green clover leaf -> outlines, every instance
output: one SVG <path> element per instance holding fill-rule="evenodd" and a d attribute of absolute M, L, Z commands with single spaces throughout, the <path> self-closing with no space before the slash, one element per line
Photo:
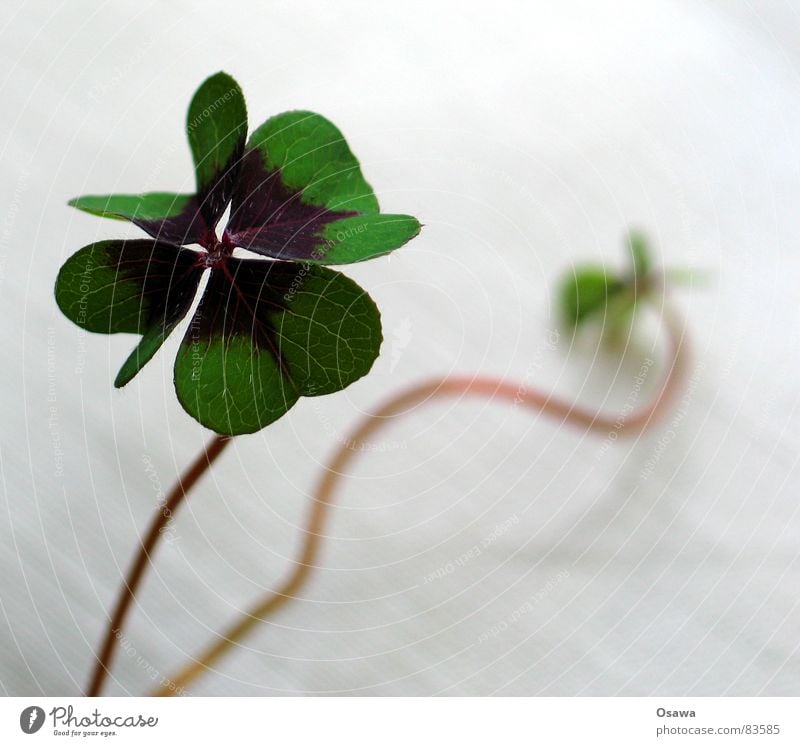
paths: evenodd
<path fill-rule="evenodd" d="M 382 342 L 380 315 L 369 295 L 349 278 L 323 266 L 360 262 L 397 249 L 420 232 L 420 224 L 411 216 L 381 214 L 374 193 L 339 130 L 322 116 L 308 112 L 290 112 L 270 118 L 247 139 L 247 114 L 242 91 L 232 77 L 220 72 L 202 83 L 189 106 L 187 133 L 195 165 L 197 189 L 194 195 L 159 192 L 135 195 L 82 196 L 69 203 L 88 213 L 132 222 L 150 235 L 149 239 L 98 242 L 82 248 L 61 267 L 55 286 L 56 301 L 66 317 L 90 332 L 140 334 L 141 339 L 120 370 L 114 385 L 125 386 L 154 354 L 193 305 L 203 274 L 210 273 L 206 288 L 179 349 L 174 370 L 175 391 L 184 409 L 203 425 L 225 436 L 255 432 L 284 415 L 300 397 L 336 393 L 369 372 Z M 258 260 L 232 256 L 236 247 L 264 256 Z M 229 205 L 231 218 L 219 238 L 216 227 Z"/>
<path fill-rule="evenodd" d="M 611 342 L 624 337 L 624 330 L 628 328 L 638 302 L 650 296 L 658 283 L 654 281 L 657 273 L 654 268 L 647 239 L 641 232 L 631 231 L 628 236 L 629 268 L 628 272 L 615 272 L 598 265 L 583 265 L 573 268 L 561 281 L 559 292 L 559 303 L 562 320 L 569 329 L 576 331 L 588 322 L 593 320 L 602 322 L 606 340 Z"/>

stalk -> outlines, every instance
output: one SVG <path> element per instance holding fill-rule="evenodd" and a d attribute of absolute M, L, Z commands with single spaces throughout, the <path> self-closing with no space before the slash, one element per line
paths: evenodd
<path fill-rule="evenodd" d="M 216 436 L 197 457 L 172 488 L 163 504 L 151 521 L 149 529 L 136 554 L 118 597 L 103 643 L 96 656 L 96 661 L 86 693 L 90 697 L 99 696 L 110 670 L 116 651 L 115 641 L 119 638 L 125 621 L 145 572 L 151 561 L 151 554 L 158 541 L 163 528 L 191 489 L 217 459 L 232 439 L 226 436 Z"/>
<path fill-rule="evenodd" d="M 618 415 L 597 412 L 531 389 L 524 383 L 488 377 L 457 376 L 442 379 L 436 378 L 416 385 L 390 398 L 371 415 L 366 415 L 333 454 L 316 486 L 305 532 L 304 544 L 292 572 L 282 585 L 257 603 L 224 631 L 194 659 L 152 693 L 156 696 L 172 696 L 209 670 L 260 622 L 296 597 L 317 564 L 325 522 L 337 485 L 345 475 L 345 470 L 360 451 L 358 445 L 393 422 L 394 418 L 441 398 L 456 396 L 472 396 L 507 402 L 592 432 L 607 433 L 613 431 L 625 436 L 635 436 L 662 415 L 674 399 L 684 377 L 688 352 L 682 324 L 668 309 L 664 309 L 663 318 L 670 355 L 660 390 L 650 403 L 621 420 Z"/>

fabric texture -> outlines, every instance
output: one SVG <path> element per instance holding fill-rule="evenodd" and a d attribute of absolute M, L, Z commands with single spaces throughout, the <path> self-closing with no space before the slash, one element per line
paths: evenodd
<path fill-rule="evenodd" d="M 385 211 L 416 215 L 424 225 L 421 236 L 394 255 L 344 269 L 376 299 L 384 322 L 384 349 L 371 374 L 339 394 L 303 401 L 273 427 L 236 441 L 175 516 L 129 620 L 107 694 L 143 693 L 285 576 L 298 550 L 317 470 L 357 420 L 392 392 L 430 376 L 478 372 L 506 377 L 610 412 L 623 407 L 645 359 L 653 360 L 639 403 L 653 393 L 665 361 L 655 312 L 642 319 L 622 361 L 558 330 L 553 285 L 576 262 L 623 264 L 625 231 L 635 225 L 650 235 L 659 263 L 696 272 L 692 289 L 676 289 L 669 300 L 685 319 L 691 355 L 683 397 L 664 420 L 635 440 L 605 439 L 495 401 L 444 399 L 399 418 L 360 454 L 332 509 L 319 568 L 296 601 L 271 618 L 191 690 L 194 694 L 547 695 L 797 695 L 800 558 L 797 291 L 800 262 L 800 20 L 789 2 L 649 2 L 475 3 L 257 3 L 5 2 L 0 10 L 3 116 L 0 120 L 0 336 L 3 350 L 0 461 L 0 692 L 13 695 L 77 695 L 84 686 L 124 570 L 161 496 L 210 435 L 181 410 L 171 384 L 177 332 L 128 388 L 113 389 L 114 375 L 134 345 L 133 336 L 84 335 L 59 314 L 51 292 L 59 266 L 73 251 L 96 240 L 143 235 L 135 227 L 84 215 L 65 206 L 77 194 L 193 189 L 184 122 L 191 93 L 207 75 L 224 68 L 242 84 L 254 126 L 279 112 L 306 108 L 326 115 L 344 132 Z"/>

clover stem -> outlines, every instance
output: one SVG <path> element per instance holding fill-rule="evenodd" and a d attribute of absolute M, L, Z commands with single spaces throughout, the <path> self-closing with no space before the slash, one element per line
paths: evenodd
<path fill-rule="evenodd" d="M 181 476 L 175 484 L 152 520 L 148 531 L 139 548 L 120 592 L 102 645 L 96 657 L 96 662 L 87 691 L 87 696 L 99 696 L 110 669 L 116 650 L 116 642 L 121 634 L 121 630 L 145 571 L 150 563 L 151 554 L 161 535 L 162 529 L 191 489 L 220 455 L 232 439 L 226 436 L 216 436 Z"/>
<path fill-rule="evenodd" d="M 269 615 L 294 598 L 313 570 L 320 548 L 327 511 L 331 504 L 335 488 L 345 475 L 344 470 L 359 452 L 359 445 L 380 429 L 392 423 L 394 417 L 415 411 L 414 407 L 445 397 L 472 396 L 502 400 L 594 432 L 615 432 L 629 436 L 639 433 L 664 412 L 680 387 L 688 353 L 682 326 L 669 309 L 663 309 L 663 320 L 670 350 L 669 363 L 659 392 L 649 404 L 625 418 L 615 414 L 604 414 L 571 404 L 529 388 L 525 382 L 511 382 L 495 378 L 462 376 L 431 380 L 414 386 L 390 398 L 371 415 L 366 415 L 348 437 L 344 439 L 328 463 L 316 486 L 300 555 L 291 574 L 279 588 L 265 597 L 222 633 L 196 658 L 151 694 L 158 696 L 170 696 L 180 691 L 208 670 L 256 625 Z"/>

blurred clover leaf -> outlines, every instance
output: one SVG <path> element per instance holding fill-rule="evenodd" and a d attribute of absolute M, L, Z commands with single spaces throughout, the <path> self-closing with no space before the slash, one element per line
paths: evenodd
<path fill-rule="evenodd" d="M 589 265 L 575 267 L 562 279 L 559 295 L 560 311 L 564 324 L 574 332 L 591 320 L 602 321 L 606 339 L 610 341 L 618 340 L 623 332 L 628 328 L 637 303 L 650 295 L 657 285 L 649 246 L 646 238 L 641 232 L 631 231 L 628 237 L 629 267 L 627 272 L 611 272 L 603 266 Z"/>
<path fill-rule="evenodd" d="M 177 397 L 186 411 L 205 426 L 224 436 L 255 432 L 281 417 L 302 397 L 337 392 L 369 372 L 382 342 L 380 315 L 370 296 L 352 280 L 324 266 L 354 263 L 380 256 L 400 247 L 420 232 L 420 224 L 411 216 L 380 213 L 377 199 L 340 131 L 324 116 L 296 110 L 271 117 L 247 139 L 247 114 L 242 90 L 230 76 L 221 72 L 207 79 L 194 95 L 188 111 L 187 134 L 196 169 L 195 194 L 156 193 L 78 197 L 69 204 L 85 212 L 134 223 L 149 235 L 150 239 L 101 241 L 80 249 L 61 267 L 54 292 L 62 313 L 85 330 L 103 333 L 136 333 L 141 339 L 116 376 L 115 386 L 125 386 L 153 356 L 192 306 L 204 273 L 209 272 L 207 285 L 178 351 L 173 371 Z M 262 255 L 265 259 L 233 257 L 236 247 Z M 220 234 L 216 228 L 228 206 L 231 216 Z"/>

